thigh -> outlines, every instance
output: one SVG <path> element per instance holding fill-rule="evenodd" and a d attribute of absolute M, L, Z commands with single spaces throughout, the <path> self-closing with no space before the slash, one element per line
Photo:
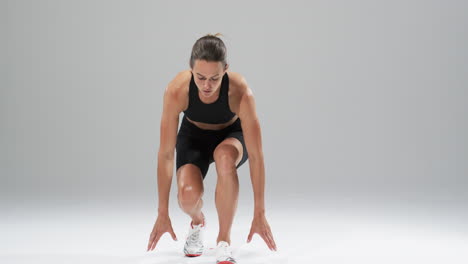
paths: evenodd
<path fill-rule="evenodd" d="M 180 175 L 180 170 L 184 165 L 188 164 L 192 164 L 198 168 L 200 172 L 203 180 L 208 172 L 209 164 L 209 150 L 204 147 L 202 142 L 188 135 L 182 134 L 177 134 L 176 151 L 176 173 Z"/>
<path fill-rule="evenodd" d="M 217 139 L 213 141 L 215 145 L 211 147 L 212 151 L 210 157 L 210 162 L 214 161 L 215 152 L 220 152 L 221 148 L 226 150 L 226 152 L 231 153 L 233 149 L 237 149 L 236 153 L 242 153 L 239 161 L 239 157 L 235 157 L 236 159 L 236 168 L 238 168 L 248 159 L 248 155 L 247 150 L 245 143 L 241 124 L 241 120 L 238 118 L 234 123 L 222 130 L 217 134 Z"/>
<path fill-rule="evenodd" d="M 242 144 L 238 139 L 233 136 L 228 135 L 222 142 L 218 144 L 214 150 L 213 155 L 214 159 L 217 164 L 217 168 L 220 164 L 219 163 L 222 159 L 223 156 L 229 156 L 230 160 L 234 161 L 235 166 L 236 165 L 241 163 L 239 162 L 242 161 L 243 154 L 244 150 L 243 149 Z"/>
<path fill-rule="evenodd" d="M 241 144 L 234 144 L 237 148 L 241 147 L 242 149 L 242 155 L 239 162 L 236 166 L 236 168 L 238 168 L 243 164 L 245 163 L 248 158 L 248 154 L 245 143 L 242 131 L 235 131 L 228 133 L 228 135 L 226 136 L 226 140 L 231 139 L 235 139 Z"/>

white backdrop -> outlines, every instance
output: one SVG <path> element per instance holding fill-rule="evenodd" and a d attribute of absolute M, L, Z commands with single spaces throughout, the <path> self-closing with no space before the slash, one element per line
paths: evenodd
<path fill-rule="evenodd" d="M 395 216 L 418 212 L 433 221 L 433 226 L 467 238 L 468 166 L 468 103 L 468 33 L 467 3 L 462 1 L 370 1 L 187 1 L 182 3 L 177 1 L 1 1 L 1 74 L 0 198 L 5 228 L 30 212 L 49 212 L 59 215 L 69 208 L 93 208 L 104 211 L 126 205 L 151 214 L 140 233 L 149 233 L 157 206 L 156 166 L 163 92 L 168 82 L 180 71 L 187 69 L 191 48 L 196 39 L 208 33 L 223 33 L 231 70 L 243 74 L 254 93 L 262 129 L 266 171 L 266 213 L 280 214 L 286 210 L 307 212 L 335 205 L 343 206 L 352 212 L 354 208 L 374 208 Z M 239 212 L 251 213 L 253 197 L 248 162 L 239 169 L 240 187 Z M 205 180 L 205 200 L 215 222 L 214 192 L 216 177 L 213 163 Z M 171 213 L 182 215 L 176 203 L 176 183 L 174 174 L 171 196 Z M 17 251 L 4 246 L 6 252 Z"/>

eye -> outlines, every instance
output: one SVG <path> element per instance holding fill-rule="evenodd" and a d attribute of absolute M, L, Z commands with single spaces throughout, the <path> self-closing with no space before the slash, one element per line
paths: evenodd
<path fill-rule="evenodd" d="M 206 78 L 199 77 L 199 80 L 206 80 Z M 214 79 L 210 79 L 213 81 L 216 81 L 220 79 L 218 78 Z"/>

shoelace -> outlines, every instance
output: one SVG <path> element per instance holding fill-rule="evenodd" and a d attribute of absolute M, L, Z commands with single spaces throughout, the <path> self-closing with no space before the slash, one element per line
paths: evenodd
<path fill-rule="evenodd" d="M 194 243 L 199 242 L 199 238 L 200 230 L 198 229 L 196 230 L 190 235 L 188 239 L 189 239 L 191 243 Z"/>
<path fill-rule="evenodd" d="M 195 226 L 190 232 L 187 238 L 187 242 L 189 245 L 193 245 L 200 246 L 202 243 L 202 241 L 200 241 L 200 232 L 201 226 Z"/>
<path fill-rule="evenodd" d="M 227 260 L 235 263 L 235 261 L 232 257 L 232 254 L 230 249 L 229 246 L 223 243 L 224 244 L 219 245 L 217 251 L 217 256 L 218 258 L 222 258 L 223 260 Z"/>
<path fill-rule="evenodd" d="M 205 219 L 203 217 L 203 221 L 202 224 L 197 225 L 194 226 L 192 221 L 191 226 L 192 227 L 189 231 L 189 233 L 186 238 L 186 245 L 193 246 L 198 246 L 196 247 L 202 246 L 202 241 L 200 241 L 200 233 L 202 226 L 203 223 L 203 227 L 205 223 Z"/>

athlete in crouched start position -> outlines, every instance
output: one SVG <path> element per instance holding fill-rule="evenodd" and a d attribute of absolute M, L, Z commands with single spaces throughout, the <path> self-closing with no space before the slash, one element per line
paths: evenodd
<path fill-rule="evenodd" d="M 166 232 L 170 233 L 173 239 L 177 239 L 172 227 L 168 212 L 168 205 L 174 160 L 174 150 L 176 150 L 176 170 L 178 189 L 178 202 L 181 209 L 192 218 L 184 250 L 185 256 L 200 256 L 203 252 L 203 234 L 206 223 L 205 217 L 201 210 L 203 205 L 202 197 L 204 190 L 203 181 L 212 162 L 216 163 L 217 180 L 215 200 L 220 228 L 216 243 L 216 264 L 231 264 L 235 263 L 230 246 L 230 232 L 237 206 L 239 187 L 237 170 L 248 158 L 254 195 L 254 208 L 253 221 L 246 242 L 250 242 L 254 233 L 260 235 L 271 250 L 277 250 L 270 227 L 266 219 L 264 201 L 265 172 L 262 148 L 260 124 L 256 113 L 254 97 L 244 78 L 238 73 L 227 71 L 226 48 L 222 40 L 216 35 L 209 34 L 197 40 L 193 46 L 190 61 L 190 70 L 181 71 L 168 85 L 164 94 L 157 173 L 159 205 L 158 216 L 151 233 L 148 244 L 148 251 L 154 249 L 161 236 Z M 184 112 L 180 129 L 177 133 L 180 112 Z"/>

